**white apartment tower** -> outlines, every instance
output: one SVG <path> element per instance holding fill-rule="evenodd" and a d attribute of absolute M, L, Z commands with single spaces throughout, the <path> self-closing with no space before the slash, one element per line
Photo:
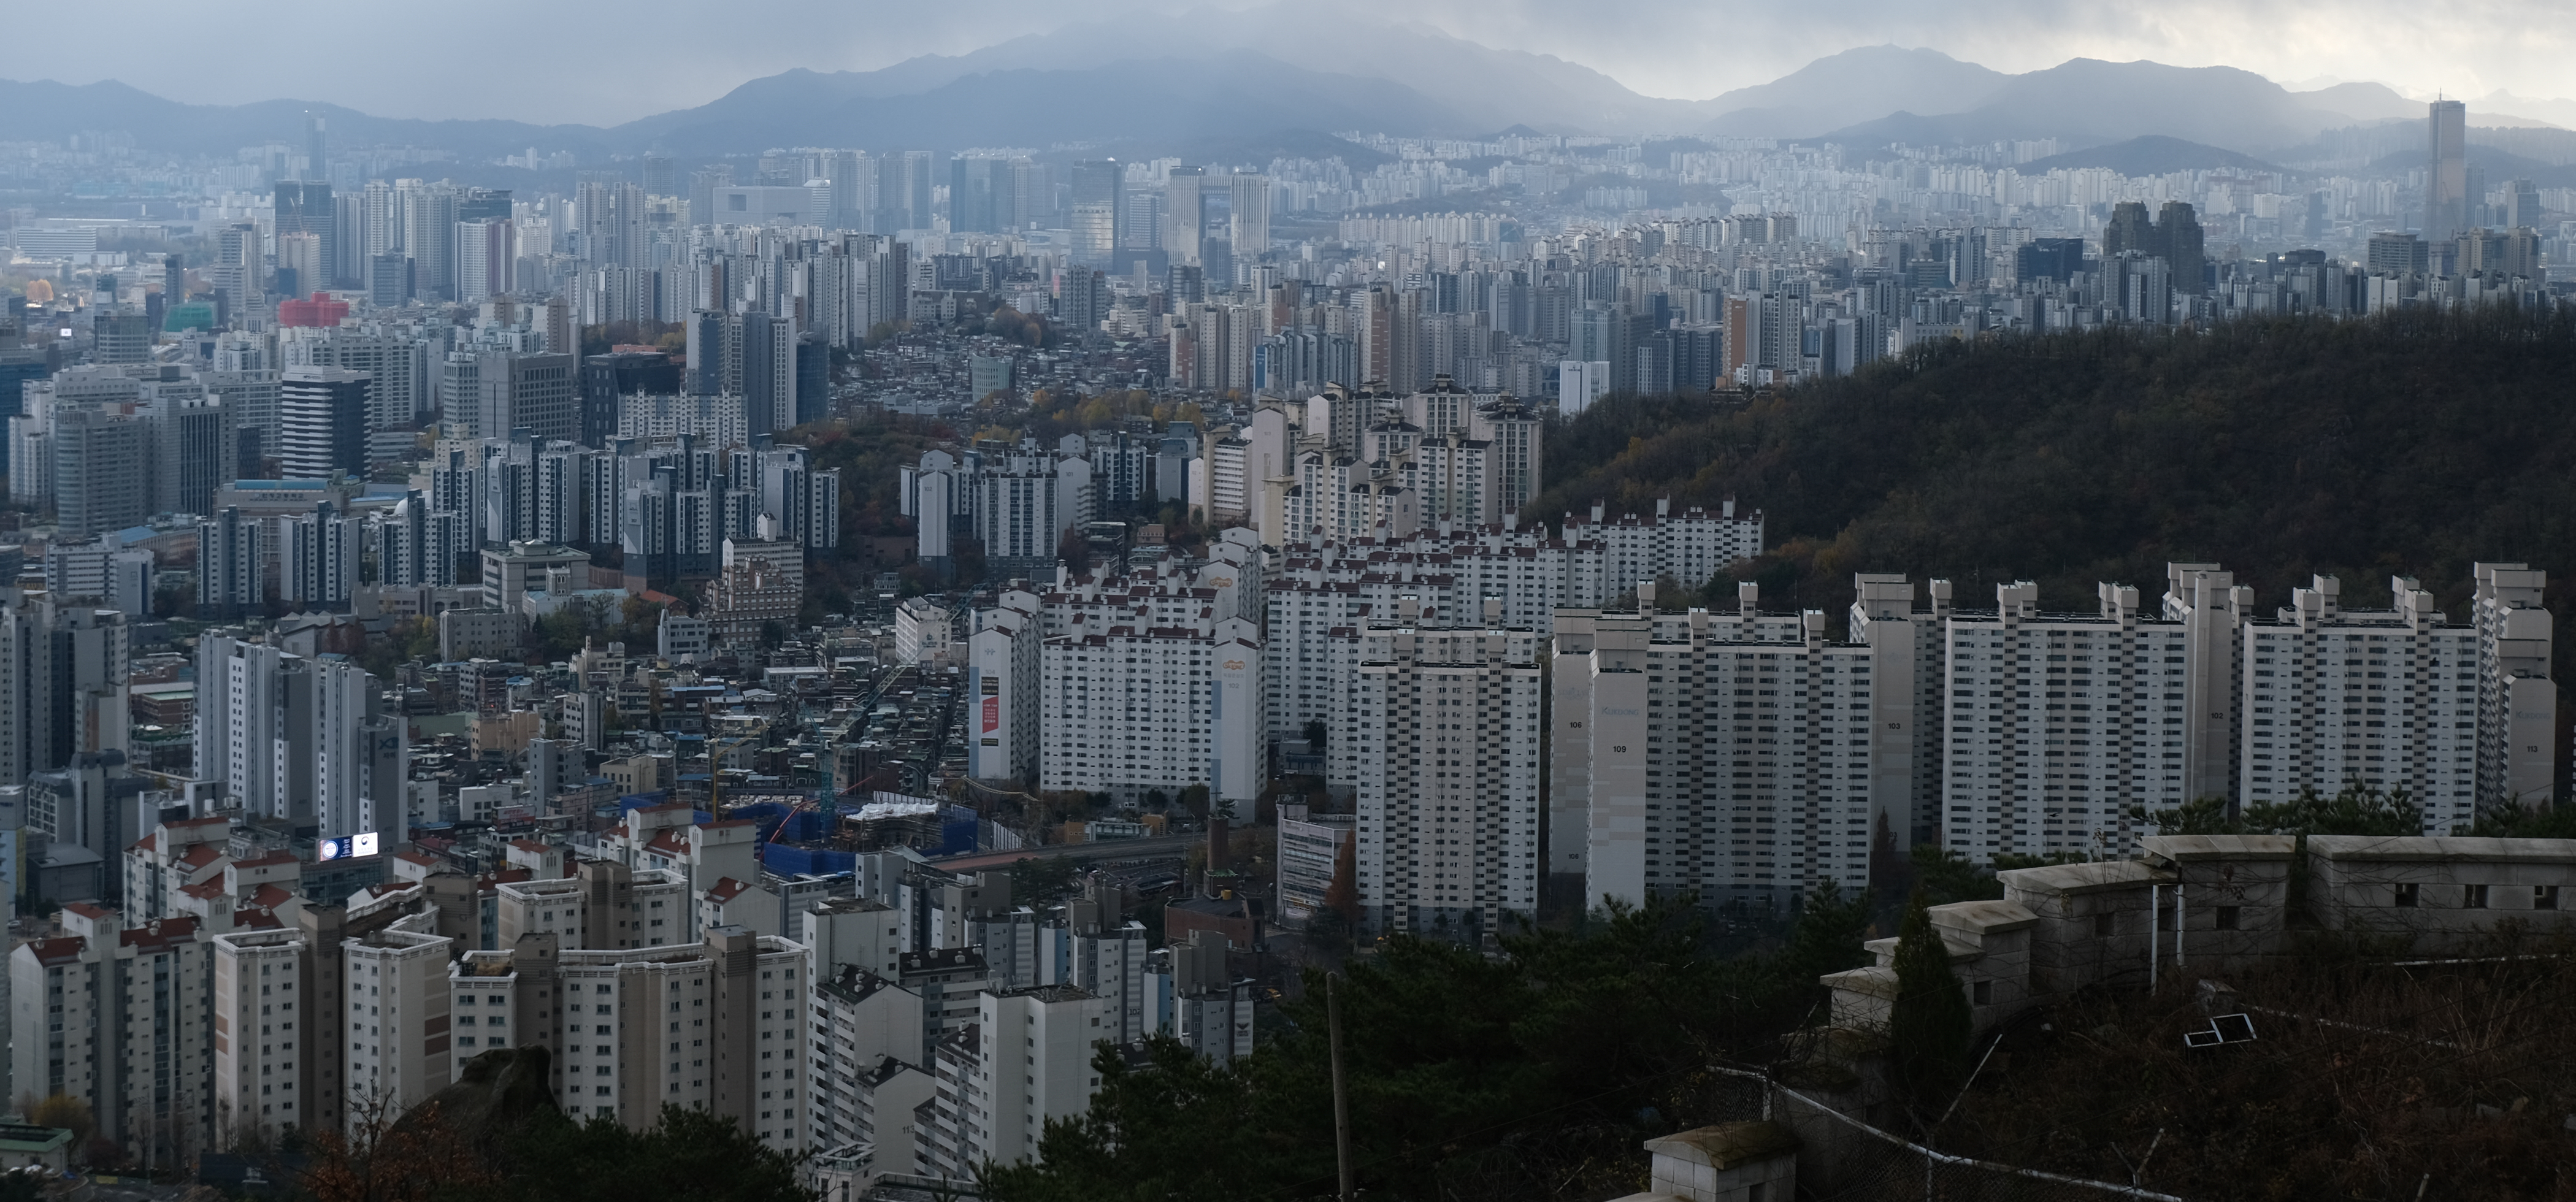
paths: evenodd
<path fill-rule="evenodd" d="M 2474 821 L 2478 800 L 2483 631 L 2450 625 L 2413 578 L 2391 580 L 2395 609 L 2372 611 L 2343 609 L 2337 579 L 2319 575 L 2270 621 L 2248 622 L 2241 628 L 2242 762 L 2235 795 L 2243 805 L 2285 802 L 2309 789 L 2330 796 L 2353 780 L 2384 789 L 2403 788 L 2424 806 L 2427 826 L 2437 830 Z"/>
<path fill-rule="evenodd" d="M 1540 792 L 1542 676 L 1539 635 L 1523 628 L 1416 629 L 1387 626 L 1360 632 L 1354 693 L 1346 724 L 1331 730 L 1327 743 L 1356 751 L 1357 875 L 1366 924 L 1381 931 L 1499 932 L 1507 915 L 1533 915 L 1537 904 L 1541 831 Z"/>
<path fill-rule="evenodd" d="M 1654 614 L 1652 585 L 1641 586 L 1640 613 L 1559 612 L 1554 741 L 1560 782 L 1568 770 L 1589 776 L 1581 811 L 1556 806 L 1560 823 L 1582 822 L 1584 896 L 1640 901 L 1690 893 L 1708 905 L 1785 906 L 1827 880 L 1853 895 L 1867 885 L 1874 825 L 1877 688 L 1874 647 L 1827 642 L 1823 612 L 1761 616 L 1754 585 L 1744 584 L 1737 613 Z M 1574 831 L 1556 833 L 1551 871 L 1572 872 Z"/>
<path fill-rule="evenodd" d="M 1232 617 L 1185 626 L 1111 626 L 1098 632 L 1050 637 L 1041 648 L 1039 703 L 1039 764 L 1042 789 L 1104 792 L 1127 799 L 1158 791 L 1172 797 L 1191 785 L 1207 785 L 1213 806 L 1249 807 L 1268 778 L 1258 625 L 1246 618 Z"/>
<path fill-rule="evenodd" d="M 1951 613 L 1946 628 L 1948 714 L 1943 782 L 1943 846 L 1982 864 L 1998 853 L 2106 857 L 2126 856 L 2136 834 L 2155 832 L 2127 816 L 2133 806 L 2155 811 L 2189 801 L 2186 742 L 2200 713 L 2220 713 L 2200 726 L 2223 724 L 2225 708 L 2185 711 L 2189 621 L 2157 620 L 2140 612 L 2137 588 L 2103 583 L 2097 615 L 2041 614 L 2034 583 L 1997 585 L 1997 611 Z"/>

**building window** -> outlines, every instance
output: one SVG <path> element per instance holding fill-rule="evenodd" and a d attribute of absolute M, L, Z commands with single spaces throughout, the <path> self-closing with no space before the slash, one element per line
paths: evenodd
<path fill-rule="evenodd" d="M 2109 910 L 2093 915 L 2093 932 L 2096 937 L 2108 937 L 2112 935 L 2114 930 L 2114 916 Z"/>
<path fill-rule="evenodd" d="M 1975 1005 L 1987 1005 L 1992 1003 L 1992 981 L 1981 980 L 1973 983 L 1972 988 L 1972 1000 Z"/>
<path fill-rule="evenodd" d="M 2240 907 L 2232 906 L 2215 906 L 2215 930 L 2232 931 L 2240 929 Z"/>
<path fill-rule="evenodd" d="M 2559 906 L 2559 886 L 2551 885 L 2534 886 L 2533 909 L 2538 910 L 2557 910 Z"/>
<path fill-rule="evenodd" d="M 2401 883 L 2394 886 L 2394 905 L 2399 908 L 2416 908 L 2418 904 L 2418 886 L 2413 883 Z"/>
<path fill-rule="evenodd" d="M 2463 908 L 2483 909 L 2488 907 L 2489 886 L 2480 884 L 2463 886 Z"/>

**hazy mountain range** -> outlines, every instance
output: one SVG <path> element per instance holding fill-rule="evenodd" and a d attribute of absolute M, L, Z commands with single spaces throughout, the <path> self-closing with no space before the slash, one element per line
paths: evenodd
<path fill-rule="evenodd" d="M 654 148 L 687 159 L 779 146 L 832 145 L 872 149 L 1112 146 L 1133 148 L 1279 139 L 1289 131 L 1357 130 L 1476 137 L 1519 125 L 1543 132 L 1773 137 L 1875 143 L 2058 138 L 2066 151 L 2159 137 L 2256 157 L 2307 143 L 2323 131 L 2423 116 L 2424 105 L 2377 83 L 2345 83 L 2299 92 L 2243 70 L 2080 59 L 2016 76 L 1919 48 L 1865 47 L 1822 58 L 1779 79 L 1698 102 L 1643 97 L 1603 73 L 1552 56 L 1492 49 L 1429 29 L 1392 23 L 1364 31 L 1271 8 L 1191 14 L 1149 27 L 1097 22 L 1013 39 L 961 56 L 922 56 L 872 72 L 791 71 L 750 81 L 712 102 L 611 127 L 385 119 L 329 104 L 284 100 L 234 106 L 185 105 L 115 81 L 83 86 L 0 80 L 0 138 L 61 139 L 84 130 L 123 130 L 148 147 L 218 153 L 271 140 L 297 142 L 305 112 L 323 113 L 340 144 L 407 144 L 448 149 L 471 161 L 535 149 L 570 151 L 585 162 Z M 2472 125 L 2576 124 L 2576 102 L 2499 97 L 2513 113 L 2472 102 Z M 2159 161 L 2195 155 L 2160 144 Z"/>

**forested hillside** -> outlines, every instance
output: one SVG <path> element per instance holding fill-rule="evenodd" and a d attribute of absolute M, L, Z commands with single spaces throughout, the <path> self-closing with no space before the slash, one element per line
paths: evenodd
<path fill-rule="evenodd" d="M 2091 611 L 2097 580 L 2137 584 L 2153 604 L 2168 560 L 2218 562 L 2254 588 L 2265 613 L 2316 572 L 2340 576 L 2346 606 L 2387 606 L 2390 574 L 2415 575 L 2459 619 L 2477 560 L 2521 560 L 2552 572 L 2552 607 L 2576 566 L 2576 320 L 2489 311 L 2351 321 L 2247 322 L 2170 335 L 2123 330 L 1945 346 L 1841 379 L 1734 406 L 1677 397 L 1607 400 L 1561 431 L 1547 450 L 1552 487 L 1533 510 L 1551 518 L 1605 499 L 1613 512 L 1649 512 L 1655 497 L 1711 506 L 1728 496 L 1767 512 L 1770 555 L 1737 571 L 1762 581 L 1766 606 L 1821 608 L 1840 617 L 1859 570 L 1952 578 L 1962 606 L 1991 605 L 1996 582 L 2035 579 L 2045 609 Z"/>

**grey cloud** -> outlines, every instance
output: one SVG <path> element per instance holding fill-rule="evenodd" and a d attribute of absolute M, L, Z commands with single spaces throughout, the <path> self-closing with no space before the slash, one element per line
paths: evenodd
<path fill-rule="evenodd" d="M 283 97 L 330 101 L 385 116 L 481 118 L 608 124 L 707 102 L 746 80 L 789 69 L 872 70 L 921 54 L 955 54 L 1080 22 L 1117 21 L 1145 44 L 1184 45 L 1193 27 L 1236 25 L 1226 13 L 1136 0 L 1104 0 L 1077 8 L 1034 0 L 986 0 L 950 5 L 812 0 L 629 0 L 616 4 L 457 0 L 432 8 L 307 0 L 273 0 L 256 11 L 177 3 L 142 13 L 143 35 L 107 42 L 95 12 L 75 6 L 31 7 L 11 15 L 12 39 L 58 52 L 14 61 L 8 73 L 83 82 L 111 78 L 192 103 L 234 103 Z M 2283 80 L 2327 75 L 2477 96 L 2500 88 L 2538 98 L 2570 95 L 2564 65 L 2576 49 L 2576 6 L 2509 0 L 2430 5 L 2417 0 L 2172 0 L 2109 4 L 2000 0 L 1969 7 L 1894 0 L 1851 0 L 1831 5 L 1653 0 L 1570 6 L 1558 0 L 1348 0 L 1294 8 L 1294 19 L 1325 39 L 1345 31 L 1361 61 L 1370 25 L 1394 19 L 1493 47 L 1549 54 L 1597 69 L 1648 96 L 1700 99 L 1774 78 L 1818 57 L 1865 44 L 1924 46 L 2004 71 L 2030 71 L 2076 57 L 2237 66 Z"/>

